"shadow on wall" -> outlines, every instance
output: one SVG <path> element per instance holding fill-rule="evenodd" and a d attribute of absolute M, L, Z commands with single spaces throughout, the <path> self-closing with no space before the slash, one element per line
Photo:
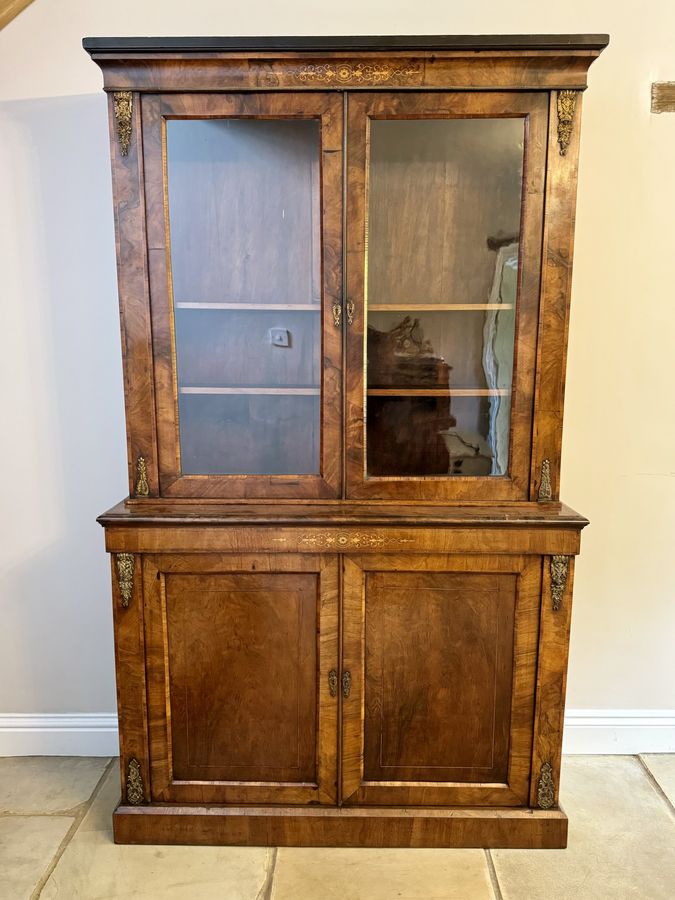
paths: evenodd
<path fill-rule="evenodd" d="M 109 565 L 96 515 L 125 495 L 126 475 L 119 327 L 117 307 L 106 100 L 103 94 L 0 103 L 3 140 L 0 166 L 7 234 L 1 241 L 7 255 L 1 270 L 5 345 L 0 363 L 3 385 L 9 388 L 3 407 L 4 426 L 0 452 L 4 496 L 0 562 L 0 598 L 4 625 L 0 631 L 0 712 L 101 712 L 115 709 Z"/>

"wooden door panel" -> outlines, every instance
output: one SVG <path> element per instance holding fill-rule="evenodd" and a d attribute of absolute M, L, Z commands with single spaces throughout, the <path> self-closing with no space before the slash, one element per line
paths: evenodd
<path fill-rule="evenodd" d="M 520 557 L 362 557 L 345 559 L 344 637 L 343 668 L 351 673 L 351 695 L 343 700 L 343 801 L 349 803 L 527 805 L 534 701 L 541 561 Z"/>
<path fill-rule="evenodd" d="M 174 779 L 181 780 L 316 782 L 316 672 L 316 602 L 319 576 L 315 573 L 260 575 L 169 575 L 165 576 L 170 695 L 173 699 L 171 724 Z"/>
<path fill-rule="evenodd" d="M 397 780 L 506 782 L 507 770 L 516 575 L 489 575 L 434 573 L 423 574 L 376 572 L 366 575 L 365 751 L 363 776 L 368 782 Z"/>
<path fill-rule="evenodd" d="M 238 557 L 193 555 L 147 557 L 144 566 L 150 721 L 150 747 L 153 799 L 181 802 L 331 802 L 335 797 L 337 731 L 337 699 L 330 695 L 328 671 L 337 665 L 337 563 L 321 557 Z"/>

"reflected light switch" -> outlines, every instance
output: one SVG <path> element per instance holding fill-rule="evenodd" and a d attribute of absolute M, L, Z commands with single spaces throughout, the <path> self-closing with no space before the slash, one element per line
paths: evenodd
<path fill-rule="evenodd" d="M 290 347 L 290 333 L 287 329 L 277 328 L 273 328 L 269 330 L 270 341 L 273 346 L 284 347 Z"/>

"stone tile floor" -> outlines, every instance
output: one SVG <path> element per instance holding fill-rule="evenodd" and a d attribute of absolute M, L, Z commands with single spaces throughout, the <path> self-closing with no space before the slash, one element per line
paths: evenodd
<path fill-rule="evenodd" d="M 624 900 L 675 900 L 675 755 L 646 755 L 641 757 L 611 756 L 566 757 L 562 772 L 562 801 L 570 818 L 569 848 L 565 851 L 399 850 L 292 849 L 114 846 L 111 833 L 111 814 L 120 793 L 117 760 L 97 758 L 0 758 L 0 900 L 56 899 L 69 900 L 179 900 L 417 900 Z"/>

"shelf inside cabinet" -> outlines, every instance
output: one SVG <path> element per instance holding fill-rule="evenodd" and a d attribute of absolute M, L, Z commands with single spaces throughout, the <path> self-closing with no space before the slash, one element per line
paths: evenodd
<path fill-rule="evenodd" d="M 434 312 L 457 311 L 477 311 L 500 310 L 512 310 L 515 304 L 501 303 L 445 304 L 427 304 L 411 303 L 409 304 L 369 304 L 368 307 L 369 312 Z"/>
<path fill-rule="evenodd" d="M 175 303 L 175 309 L 214 310 L 251 311 L 257 312 L 260 311 L 314 311 L 318 312 L 322 309 L 320 302 L 305 304 L 267 303 L 208 302 L 186 301 L 179 301 Z"/>
<path fill-rule="evenodd" d="M 229 386 L 225 387 L 197 386 L 179 387 L 179 393 L 185 395 L 272 395 L 295 396 L 317 396 L 321 393 L 319 386 L 287 387 Z"/>
<path fill-rule="evenodd" d="M 500 396 L 510 396 L 511 392 L 509 389 L 452 388 L 375 388 L 367 389 L 368 396 L 415 397 L 477 397 Z"/>

